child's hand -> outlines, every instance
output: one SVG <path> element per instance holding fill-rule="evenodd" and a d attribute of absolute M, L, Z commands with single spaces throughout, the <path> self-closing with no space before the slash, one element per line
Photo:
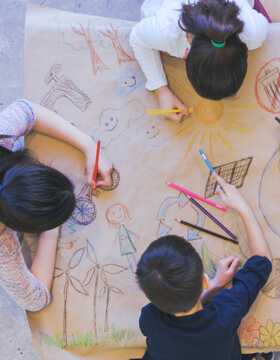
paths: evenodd
<path fill-rule="evenodd" d="M 155 92 L 158 98 L 160 108 L 163 109 L 180 109 L 181 111 L 182 112 L 178 113 L 165 114 L 166 117 L 174 121 L 175 122 L 179 123 L 184 115 L 188 115 L 188 110 L 186 106 L 180 101 L 178 97 L 174 95 L 167 85 L 159 88 L 155 90 Z"/>
<path fill-rule="evenodd" d="M 216 288 L 221 288 L 227 284 L 232 278 L 239 263 L 239 259 L 231 255 L 232 256 L 219 260 L 215 277 L 211 281 L 211 286 L 215 287 Z"/>
<path fill-rule="evenodd" d="M 102 150 L 101 149 L 99 154 L 98 169 L 98 173 L 101 174 L 102 178 L 103 179 L 99 180 L 95 183 L 93 178 L 96 156 L 96 143 L 92 140 L 91 144 L 87 147 L 87 151 L 85 152 L 86 160 L 87 182 L 89 184 L 94 188 L 99 185 L 110 186 L 112 185 L 111 173 L 113 169 L 113 164 L 109 160 Z"/>
<path fill-rule="evenodd" d="M 223 188 L 223 191 L 220 186 L 217 187 L 216 194 L 219 194 L 226 205 L 240 212 L 243 210 L 248 208 L 248 205 L 246 201 L 242 195 L 234 185 L 231 185 L 225 182 L 225 180 L 216 173 L 212 173 L 213 177 L 220 183 Z"/>

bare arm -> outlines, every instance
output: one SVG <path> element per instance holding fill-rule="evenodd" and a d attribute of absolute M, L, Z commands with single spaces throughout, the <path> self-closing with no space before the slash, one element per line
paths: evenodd
<path fill-rule="evenodd" d="M 74 147 L 84 153 L 86 158 L 87 174 L 87 182 L 93 186 L 95 186 L 93 179 L 93 173 L 94 169 L 97 145 L 96 144 L 91 137 L 69 123 L 59 115 L 37 104 L 33 104 L 36 115 L 36 122 L 34 130 L 43 134 L 53 137 Z M 101 150 L 99 161 L 99 170 L 102 176 L 102 180 L 98 181 L 96 185 L 104 185 L 111 186 L 111 176 L 110 176 L 113 166 Z"/>
<path fill-rule="evenodd" d="M 58 236 L 59 232 L 58 226 L 57 228 L 50 230 L 40 234 L 38 241 L 38 246 L 36 254 L 32 265 L 30 271 L 35 277 L 46 285 L 50 291 L 52 283 L 55 263 L 57 243 Z"/>
<path fill-rule="evenodd" d="M 244 198 L 238 190 L 234 186 L 227 183 L 221 177 L 214 173 L 214 176 L 221 184 L 224 190 L 223 192 L 219 186 L 217 192 L 222 198 L 226 205 L 238 211 L 243 221 L 245 228 L 248 240 L 250 251 L 252 256 L 255 255 L 264 256 L 271 260 L 271 255 L 269 246 L 253 212 L 248 204 Z"/>

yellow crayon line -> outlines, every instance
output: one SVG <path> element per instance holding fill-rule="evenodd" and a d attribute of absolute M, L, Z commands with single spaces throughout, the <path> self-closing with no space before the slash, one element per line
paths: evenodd
<path fill-rule="evenodd" d="M 184 159 L 186 159 L 187 155 L 188 155 L 190 150 L 191 150 L 191 148 L 196 140 L 200 132 L 197 128 L 196 132 L 193 137 L 189 145 L 186 153 Z"/>
<path fill-rule="evenodd" d="M 252 134 L 252 131 L 250 130 L 248 130 L 244 128 L 243 127 L 238 125 L 231 121 L 228 121 L 229 126 L 230 125 L 241 132 L 242 132 L 246 134 Z"/>
<path fill-rule="evenodd" d="M 236 105 L 232 107 L 234 108 L 256 108 L 261 106 L 258 104 L 245 104 L 243 105 Z"/>
<path fill-rule="evenodd" d="M 230 146 L 228 142 L 220 132 L 218 132 L 218 136 L 221 138 L 225 145 L 230 151 L 234 153 L 234 151 L 232 147 Z"/>

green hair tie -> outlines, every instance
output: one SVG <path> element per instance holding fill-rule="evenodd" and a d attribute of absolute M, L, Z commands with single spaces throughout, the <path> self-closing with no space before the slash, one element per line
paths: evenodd
<path fill-rule="evenodd" d="M 215 47 L 220 48 L 224 47 L 226 43 L 226 41 L 225 41 L 222 43 L 215 43 L 212 39 L 211 41 L 212 43 Z"/>

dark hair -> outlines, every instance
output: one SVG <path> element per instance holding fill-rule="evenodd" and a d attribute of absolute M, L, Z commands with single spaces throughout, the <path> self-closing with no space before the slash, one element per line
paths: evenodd
<path fill-rule="evenodd" d="M 30 156 L 27 150 L 12 152 L 0 146 L 0 183 L 3 187 L 0 192 L 0 222 L 13 230 L 22 232 L 33 233 L 41 232 L 49 230 L 58 226 L 65 222 L 71 215 L 75 207 L 76 200 L 73 191 L 73 186 L 68 178 L 58 171 L 50 167 L 40 163 Z"/>
<path fill-rule="evenodd" d="M 202 260 L 192 245 L 187 242 L 184 238 L 173 235 L 169 235 L 160 238 L 152 242 L 143 254 L 137 266 L 136 274 L 139 285 L 153 305 L 166 313 L 173 314 L 189 311 L 194 307 L 202 293 L 203 269 Z"/>
<path fill-rule="evenodd" d="M 186 70 L 189 80 L 197 93 L 204 98 L 214 100 L 220 100 L 234 95 L 240 88 L 246 75 L 247 69 L 247 55 L 248 49 L 245 43 L 241 41 L 238 35 L 243 31 L 244 23 L 238 19 L 239 8 L 234 2 L 225 0 L 202 0 L 195 4 L 183 5 L 181 11 L 179 22 L 181 29 L 194 36 L 186 61 Z M 216 47 L 212 44 L 211 40 L 219 45 L 225 41 L 225 46 L 221 47 Z"/>

